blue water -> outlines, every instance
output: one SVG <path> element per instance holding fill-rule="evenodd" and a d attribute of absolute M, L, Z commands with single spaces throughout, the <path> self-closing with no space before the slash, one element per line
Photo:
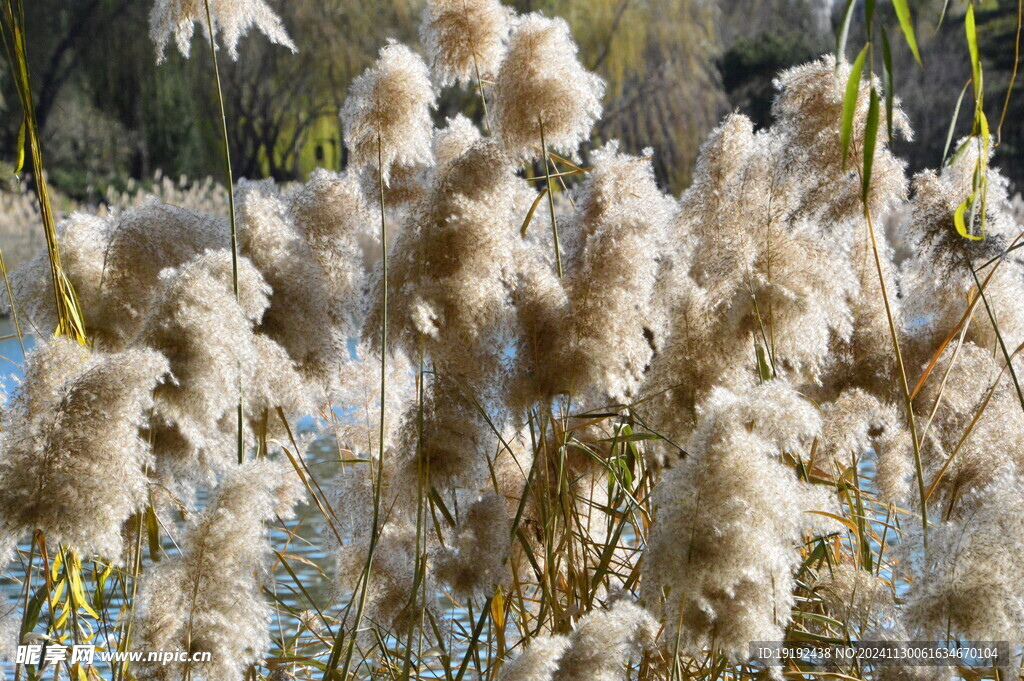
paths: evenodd
<path fill-rule="evenodd" d="M 24 362 L 24 356 L 21 345 L 15 331 L 15 326 L 9 318 L 0 318 L 0 337 L 4 338 L 0 343 L 0 385 L 7 395 L 23 374 L 21 368 Z M 26 352 L 31 350 L 35 345 L 34 338 L 30 333 L 22 336 Z"/>

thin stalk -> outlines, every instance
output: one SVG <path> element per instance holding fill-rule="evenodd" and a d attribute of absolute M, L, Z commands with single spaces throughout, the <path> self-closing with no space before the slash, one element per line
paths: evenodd
<path fill-rule="evenodd" d="M 10 303 L 12 318 L 21 349 L 23 358 L 26 353 L 23 338 L 23 334 L 21 329 L 17 311 L 11 287 L 9 280 L 6 266 L 4 261 L 2 249 L 0 249 L 0 272 L 3 276 L 4 282 Z"/>
<path fill-rule="evenodd" d="M 908 422 L 908 426 L 911 433 L 922 520 L 922 540 L 923 548 L 927 553 L 928 539 L 927 500 L 920 446 L 916 425 L 912 398 L 893 315 L 890 304 L 871 215 L 867 202 L 864 201 L 864 212 L 869 233 L 887 319 L 900 376 Z"/>
<path fill-rule="evenodd" d="M 490 611 L 493 596 L 489 596 L 486 600 L 481 610 L 481 614 L 474 627 L 468 645 L 468 651 L 463 660 L 455 677 L 455 681 L 462 681 L 468 667 L 469 662 L 477 648 L 476 644 L 479 639 Z M 472 614 L 470 611 L 470 618 L 472 621 Z"/>
<path fill-rule="evenodd" d="M 30 542 L 29 558 L 26 570 L 25 589 L 25 593 L 23 601 L 22 619 L 18 634 L 20 642 L 21 633 L 25 631 L 26 618 L 28 613 L 31 595 L 31 586 L 36 542 Z M 24 666 L 19 664 L 15 669 L 15 681 L 20 681 L 21 673 Z"/>
<path fill-rule="evenodd" d="M 285 429 L 295 455 L 286 447 L 282 447 L 285 454 L 289 459 L 294 469 L 306 487 L 315 504 L 340 545 L 344 544 L 341 534 L 336 524 L 337 517 L 330 505 L 326 500 L 326 495 L 300 453 L 298 445 L 283 409 L 279 406 L 276 410 Z"/>
<path fill-rule="evenodd" d="M 381 374 L 380 397 L 381 409 L 379 431 L 379 456 L 382 462 L 384 457 L 385 409 L 386 371 L 386 360 L 388 317 L 388 253 L 386 228 L 385 199 L 382 160 L 382 143 L 379 133 L 377 142 L 378 150 L 378 175 L 382 262 L 382 311 L 381 334 Z"/>
<path fill-rule="evenodd" d="M 1020 50 L 1022 30 L 1024 26 L 1024 0 L 1018 0 L 1016 35 L 1014 43 L 1014 57 L 1012 71 L 1003 105 L 997 130 L 995 146 L 999 146 L 1001 142 L 1001 132 L 1012 97 L 1013 88 L 1017 77 L 1018 69 L 1020 62 Z"/>
<path fill-rule="evenodd" d="M 27 54 L 24 10 L 21 0 L 5 0 L 0 17 L 0 32 L 23 114 L 22 128 L 24 143 L 29 152 L 46 243 L 58 323 L 54 335 L 70 337 L 83 346 L 88 345 L 83 314 L 71 281 L 65 276 L 61 264 L 55 220 L 43 166 L 39 132 L 35 112 Z"/>
<path fill-rule="evenodd" d="M 56 602 L 54 600 L 54 587 L 51 574 L 51 567 L 46 547 L 45 536 L 43 532 L 37 529 L 34 534 L 34 540 L 38 543 L 40 556 L 45 580 L 45 586 L 47 593 L 45 602 L 49 608 L 49 620 L 47 624 L 47 634 L 53 636 L 57 634 L 56 624 L 57 616 Z"/>
<path fill-rule="evenodd" d="M 138 576 L 141 570 L 142 560 L 142 548 L 143 520 L 140 513 L 138 517 L 132 564 L 129 572 L 132 576 L 132 594 L 130 602 L 134 603 L 138 592 Z M 131 615 L 126 622 L 124 633 L 118 643 L 119 651 L 124 652 L 129 650 L 132 633 L 132 627 L 135 620 L 135 609 L 131 608 Z M 114 668 L 114 681 L 119 681 L 126 675 L 129 663 L 127 658 Z M 152 498 L 149 503 L 152 505 Z"/>
<path fill-rule="evenodd" d="M 347 679 L 354 652 L 357 635 L 362 619 L 371 576 L 371 569 L 378 539 L 380 518 L 380 499 L 385 448 L 384 442 L 386 410 L 386 358 L 387 352 L 388 280 L 387 246 L 384 184 L 383 175 L 382 143 L 379 133 L 377 138 L 378 156 L 378 178 L 382 257 L 382 302 L 381 347 L 380 402 L 379 444 L 370 543 L 366 564 L 363 570 L 363 578 L 357 604 L 356 617 L 351 636 L 347 644 L 344 661 L 340 678 Z M 332 653 L 332 664 L 328 664 L 323 679 L 327 681 L 336 665 L 336 659 Z M 344 630 L 339 629 L 339 638 Z"/>
<path fill-rule="evenodd" d="M 1023 410 L 1024 408 L 1024 396 L 1016 372 L 1013 367 L 1012 362 L 1012 356 L 1008 350 L 998 326 L 994 311 L 991 308 L 988 301 L 981 284 L 973 267 L 968 258 L 967 265 L 971 272 L 980 296 L 987 313 L 1001 351 L 1006 362 L 1006 368 L 1009 371 L 1017 396 Z"/>
<path fill-rule="evenodd" d="M 236 301 L 239 297 L 238 283 L 237 242 L 233 173 L 230 155 L 228 131 L 217 53 L 217 48 L 209 0 L 204 0 L 205 9 L 207 20 L 211 55 L 215 79 L 217 99 L 220 114 L 223 145 L 224 168 L 227 181 L 232 267 L 232 285 Z M 239 376 L 239 396 L 237 408 L 237 458 L 240 465 L 244 459 L 242 387 L 241 375 Z"/>
<path fill-rule="evenodd" d="M 484 123 L 485 131 L 489 134 L 491 133 L 491 129 L 488 108 L 483 87 L 483 82 L 477 61 L 477 56 L 474 49 L 473 55 L 474 69 L 479 93 L 482 104 L 484 119 Z"/>
<path fill-rule="evenodd" d="M 424 574 L 426 570 L 426 539 L 424 529 L 424 513 L 425 489 L 429 480 L 429 471 L 425 466 L 422 454 L 424 411 L 424 338 L 421 332 L 419 340 L 419 360 L 417 388 L 417 509 L 416 536 L 416 544 L 417 556 L 412 591 L 408 607 L 415 612 L 421 587 L 425 582 Z M 412 640 L 415 627 L 411 627 L 407 638 L 405 658 L 401 677 L 402 681 L 408 681 L 410 677 L 412 658 Z M 425 602 L 420 611 L 420 619 L 422 620 Z"/>
<path fill-rule="evenodd" d="M 551 176 L 543 122 L 542 118 L 538 117 L 540 132 L 542 152 L 542 158 L 544 166 L 545 178 L 551 222 L 557 271 L 559 279 L 563 276 L 563 271 L 560 253 L 560 248 L 558 231 L 552 192 Z"/>

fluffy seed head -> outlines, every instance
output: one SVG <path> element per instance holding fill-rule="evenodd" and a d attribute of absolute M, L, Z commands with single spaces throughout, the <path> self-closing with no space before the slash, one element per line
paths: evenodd
<path fill-rule="evenodd" d="M 669 225 L 677 208 L 674 200 L 658 191 L 651 161 L 619 153 L 615 141 L 593 155 L 591 170 L 577 200 L 577 212 L 564 228 L 572 240 L 567 246 L 567 292 L 572 310 L 571 327 L 565 337 L 564 375 L 575 377 L 574 392 L 595 389 L 615 400 L 624 400 L 638 388 L 655 349 L 655 338 L 661 336 L 664 311 L 656 307 L 655 288 L 662 265 Z"/>
<path fill-rule="evenodd" d="M 268 182 L 242 183 L 239 190 L 239 250 L 257 269 L 270 289 L 269 305 L 259 321 L 258 329 L 283 347 L 302 372 L 320 402 L 332 390 L 346 353 L 345 336 L 353 330 L 350 323 L 359 302 L 351 288 L 347 287 L 348 300 L 338 301 L 333 294 L 336 284 L 345 282 L 346 272 L 351 273 L 357 263 L 344 263 L 340 272 L 325 271 L 304 233 L 290 217 L 285 202 Z M 346 253 L 332 253 L 332 260 L 355 256 L 354 244 L 350 242 Z"/>
<path fill-rule="evenodd" d="M 558 635 L 537 637 L 517 656 L 503 666 L 498 677 L 499 681 L 551 681 L 558 668 L 558 662 L 570 644 L 568 637 Z"/>
<path fill-rule="evenodd" d="M 511 11 L 497 0 L 430 0 L 425 7 L 421 32 L 421 38 L 431 58 L 431 65 L 440 84 L 444 86 L 456 83 L 468 84 L 473 81 L 492 77 L 497 70 L 504 54 L 504 42 L 509 30 Z"/>
<path fill-rule="evenodd" d="M 0 498 L 5 512 L 0 517 L 0 536 L 6 544 L 39 529 L 55 547 L 59 542 L 78 549 L 83 557 L 99 555 L 118 562 L 122 555 L 121 525 L 147 502 L 147 473 L 152 458 L 147 442 L 138 435 L 152 405 L 152 390 L 168 369 L 167 361 L 155 351 L 133 350 L 115 354 L 91 352 L 66 339 L 54 338 L 28 356 L 25 378 L 3 416 L 3 448 L 0 457 Z"/>
<path fill-rule="evenodd" d="M 592 126 L 601 114 L 605 83 L 600 77 L 584 69 L 579 61 L 568 23 L 561 19 L 549 19 L 538 13 L 531 13 L 516 19 L 510 38 L 508 52 L 495 78 L 492 107 L 493 121 L 496 133 L 512 156 L 526 158 L 540 158 L 541 126 L 549 149 L 576 156 L 579 145 L 589 138 Z"/>
<path fill-rule="evenodd" d="M 488 492 L 475 501 L 467 510 L 461 521 L 454 541 L 435 555 L 435 574 L 438 580 L 451 585 L 457 596 L 466 598 L 476 595 L 486 597 L 494 593 L 495 586 L 506 583 L 508 577 L 505 565 L 511 543 L 510 520 L 507 514 L 505 498 L 494 492 Z"/>
<path fill-rule="evenodd" d="M 436 131 L 433 144 L 435 158 L 438 166 L 442 167 L 455 160 L 470 149 L 481 137 L 480 131 L 470 119 L 459 114 L 447 120 L 447 126 Z"/>
<path fill-rule="evenodd" d="M 618 681 L 625 676 L 629 659 L 636 649 L 653 649 L 658 630 L 658 623 L 645 609 L 627 600 L 619 600 L 606 611 L 594 611 L 582 619 L 569 639 L 569 646 L 560 658 L 557 671 L 553 677 L 554 681 Z"/>
<path fill-rule="evenodd" d="M 430 112 L 436 98 L 427 67 L 422 58 L 405 45 L 390 42 L 380 50 L 378 60 L 353 81 L 341 113 L 345 139 L 354 167 L 380 167 L 385 183 L 389 180 L 393 165 L 412 166 L 433 163 L 431 143 L 433 127 Z"/>
<path fill-rule="evenodd" d="M 820 596 L 827 610 L 834 618 L 862 631 L 872 627 L 891 625 L 896 611 L 895 598 L 891 588 L 883 578 L 874 575 L 869 571 L 847 564 L 842 564 L 830 568 L 828 574 L 821 575 L 815 589 L 815 593 Z"/>
<path fill-rule="evenodd" d="M 158 288 L 157 282 L 160 272 L 167 267 L 177 267 L 206 250 L 225 246 L 228 242 L 227 222 L 194 211 L 165 204 L 151 198 L 128 210 L 103 218 L 76 213 L 58 228 L 63 270 L 74 286 L 84 312 L 87 331 L 93 345 L 108 352 L 122 350 L 130 344 L 139 329 Z M 40 336 L 48 336 L 56 326 L 56 314 L 47 252 L 43 251 L 11 277 L 14 296 Z"/>
<path fill-rule="evenodd" d="M 851 67 L 844 59 L 837 69 L 834 55 L 828 55 L 820 59 L 785 71 L 773 82 L 779 91 L 772 112 L 778 120 L 775 127 L 795 144 L 786 145 L 791 162 L 798 163 L 811 205 L 823 209 L 821 214 L 828 222 L 836 222 L 856 216 L 863 211 L 860 175 L 852 172 L 844 172 L 840 131 L 845 90 Z M 883 215 L 893 204 L 906 196 L 905 163 L 894 156 L 888 148 L 883 130 L 879 130 L 873 163 L 868 205 L 875 216 Z M 860 81 L 850 145 L 851 150 L 863 150 L 869 104 L 869 82 Z M 893 106 L 893 133 L 909 139 L 911 134 L 908 120 L 896 100 Z M 848 164 L 859 162 L 848 158 Z"/>
<path fill-rule="evenodd" d="M 182 55 L 188 58 L 196 22 L 209 35 L 210 28 L 206 13 L 208 8 L 214 32 L 221 34 L 223 43 L 232 59 L 238 59 L 237 44 L 252 26 L 266 35 L 272 42 L 284 46 L 297 53 L 297 48 L 289 37 L 280 19 L 263 0 L 155 0 L 150 16 L 150 36 L 156 46 L 158 63 L 164 62 L 166 45 L 173 39 Z"/>
<path fill-rule="evenodd" d="M 1017 642 L 1024 640 L 1024 600 L 1016 587 L 1024 577 L 1024 552 L 1021 539 L 1024 535 L 1024 487 L 1016 476 L 1002 476 L 977 494 L 967 514 L 940 523 L 929 531 L 927 555 L 908 556 L 913 579 L 904 610 L 904 621 L 916 635 L 942 637 L 949 633 L 964 640 L 1006 640 Z M 919 546 L 916 540 L 909 546 Z"/>
<path fill-rule="evenodd" d="M 332 301 L 331 310 L 351 336 L 357 326 L 362 309 L 362 297 L 365 284 L 363 244 L 377 237 L 375 227 L 357 178 L 351 174 L 343 175 L 317 168 L 310 176 L 306 184 L 291 196 L 288 206 L 289 215 L 304 237 L 325 279 Z"/>
<path fill-rule="evenodd" d="M 795 472 L 780 459 L 783 452 L 800 455 L 820 431 L 820 415 L 787 384 L 777 379 L 739 393 L 716 389 L 701 409 L 701 419 L 687 449 L 690 455 L 668 470 L 655 491 L 656 520 L 645 556 L 648 603 L 662 603 L 663 586 L 671 587 L 663 604 L 668 640 L 675 640 L 677 633 L 684 648 L 697 654 L 712 642 L 733 659 L 747 659 L 749 640 L 780 640 L 794 603 L 792 570 L 800 561 L 799 545 L 805 532 L 814 529 L 814 517 L 806 511 L 831 509 L 828 493 L 796 479 Z"/>
<path fill-rule="evenodd" d="M 265 336 L 258 336 L 254 329 L 267 306 L 269 290 L 255 267 L 246 257 L 238 260 L 239 299 L 232 291 L 232 263 L 229 251 L 210 251 L 186 263 L 182 268 L 166 270 L 161 276 L 159 293 L 136 343 L 160 351 L 170 360 L 171 380 L 157 389 L 154 414 L 157 431 L 158 472 L 177 481 L 192 484 L 209 479 L 235 456 L 223 443 L 232 441 L 241 386 L 247 419 L 259 426 L 265 412 L 274 414 L 278 406 L 290 414 L 307 412 L 301 381 L 285 351 Z M 161 444 L 160 434 L 170 439 Z"/>
<path fill-rule="evenodd" d="M 500 367 L 502 346 L 499 338 L 511 310 L 509 300 L 519 236 L 517 230 L 522 214 L 523 181 L 514 175 L 514 169 L 500 147 L 491 140 L 482 140 L 437 171 L 425 200 L 414 206 L 389 258 L 389 324 L 391 345 L 414 357 L 422 341 L 434 364 L 476 386 L 491 384 Z M 364 332 L 367 342 L 378 341 L 383 292 L 379 282 Z"/>
<path fill-rule="evenodd" d="M 270 548 L 264 523 L 278 516 L 291 518 L 294 505 L 302 498 L 303 487 L 289 464 L 262 458 L 233 469 L 225 478 L 204 510 L 192 518 L 182 537 L 182 552 L 153 565 L 141 579 L 137 604 L 139 648 L 148 651 L 171 650 L 205 651 L 211 654 L 210 662 L 192 663 L 192 672 L 210 680 L 241 681 L 250 665 L 262 661 L 270 645 L 269 629 L 272 612 L 261 592 L 267 573 Z M 185 662 L 153 663 L 143 661 L 137 672 L 143 680 L 162 681 L 182 678 L 185 673 Z"/>

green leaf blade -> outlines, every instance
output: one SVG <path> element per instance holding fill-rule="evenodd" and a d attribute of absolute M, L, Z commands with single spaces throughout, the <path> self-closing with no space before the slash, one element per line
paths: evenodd
<path fill-rule="evenodd" d="M 869 105 L 866 123 L 864 143 L 862 201 L 867 204 L 869 192 L 877 139 L 877 134 L 879 123 L 879 99 L 876 89 L 871 87 Z"/>
<path fill-rule="evenodd" d="M 913 24 L 907 0 L 893 0 L 894 9 L 907 43 L 913 54 L 919 66 L 923 66 L 923 64 L 915 36 Z"/>
<path fill-rule="evenodd" d="M 891 50 L 887 36 L 887 32 L 883 28 L 882 32 L 883 58 L 883 86 L 885 99 L 886 126 L 888 143 L 892 146 L 894 135 L 893 124 L 894 92 Z"/>
<path fill-rule="evenodd" d="M 975 18 L 973 2 L 969 2 L 965 17 L 965 31 L 969 49 L 972 69 L 972 78 L 974 82 L 975 94 L 976 100 L 982 91 L 982 75 L 978 44 Z"/>
<path fill-rule="evenodd" d="M 963 201 L 956 209 L 954 215 L 954 223 L 956 230 L 961 237 L 975 241 L 981 240 L 981 237 L 971 234 L 968 230 L 965 222 L 964 215 L 968 207 L 973 203 L 974 196 L 973 194 Z"/>
<path fill-rule="evenodd" d="M 845 54 L 845 50 L 853 15 L 853 11 L 856 5 L 855 0 L 847 0 L 843 13 L 843 17 L 837 37 L 836 50 L 835 49 L 836 59 L 836 66 L 838 67 Z"/>
<path fill-rule="evenodd" d="M 859 93 L 860 81 L 869 44 L 863 48 L 853 64 L 846 85 L 842 110 L 841 135 L 842 161 L 843 168 L 845 169 L 852 135 L 853 122 Z"/>

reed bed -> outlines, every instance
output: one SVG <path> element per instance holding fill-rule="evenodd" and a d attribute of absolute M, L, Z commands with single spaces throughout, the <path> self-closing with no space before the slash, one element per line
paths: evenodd
<path fill-rule="evenodd" d="M 888 143 L 912 131 L 888 85 L 872 75 L 871 42 L 852 63 L 833 54 L 778 74 L 772 126 L 758 130 L 739 112 L 727 116 L 702 145 L 692 186 L 675 198 L 658 188 L 649 149 L 633 156 L 613 140 L 592 141 L 605 84 L 580 63 L 568 23 L 536 13 L 518 15 L 495 0 L 430 0 L 423 19 L 424 54 L 393 42 L 352 86 L 340 112 L 350 161 L 344 172 L 318 171 L 296 187 L 245 180 L 187 190 L 163 178 L 162 196 L 110 198 L 118 210 L 74 213 L 57 227 L 48 248 L 5 278 L 5 309 L 37 343 L 0 417 L 0 544 L 13 594 L 3 607 L 2 644 L 13 659 L 17 643 L 92 644 L 101 652 L 185 651 L 189 659 L 11 663 L 14 679 L 271 680 L 413 679 L 539 681 L 812 678 L 875 679 L 1018 679 L 1024 640 L 1024 362 L 1024 225 L 991 156 L 987 120 L 952 149 L 940 167 L 910 176 Z M 859 661 L 767 667 L 751 650 L 757 640 L 839 646 L 862 640 L 1008 641 L 1011 658 L 991 667 L 871 665 Z M 294 51 L 283 25 L 262 0 L 156 0 L 151 31 L 161 59 L 171 41 L 187 56 L 196 24 L 231 58 L 251 27 Z M 432 113 L 439 87 L 455 84 L 478 94 L 486 112 L 477 123 L 458 115 L 437 129 Z"/>

